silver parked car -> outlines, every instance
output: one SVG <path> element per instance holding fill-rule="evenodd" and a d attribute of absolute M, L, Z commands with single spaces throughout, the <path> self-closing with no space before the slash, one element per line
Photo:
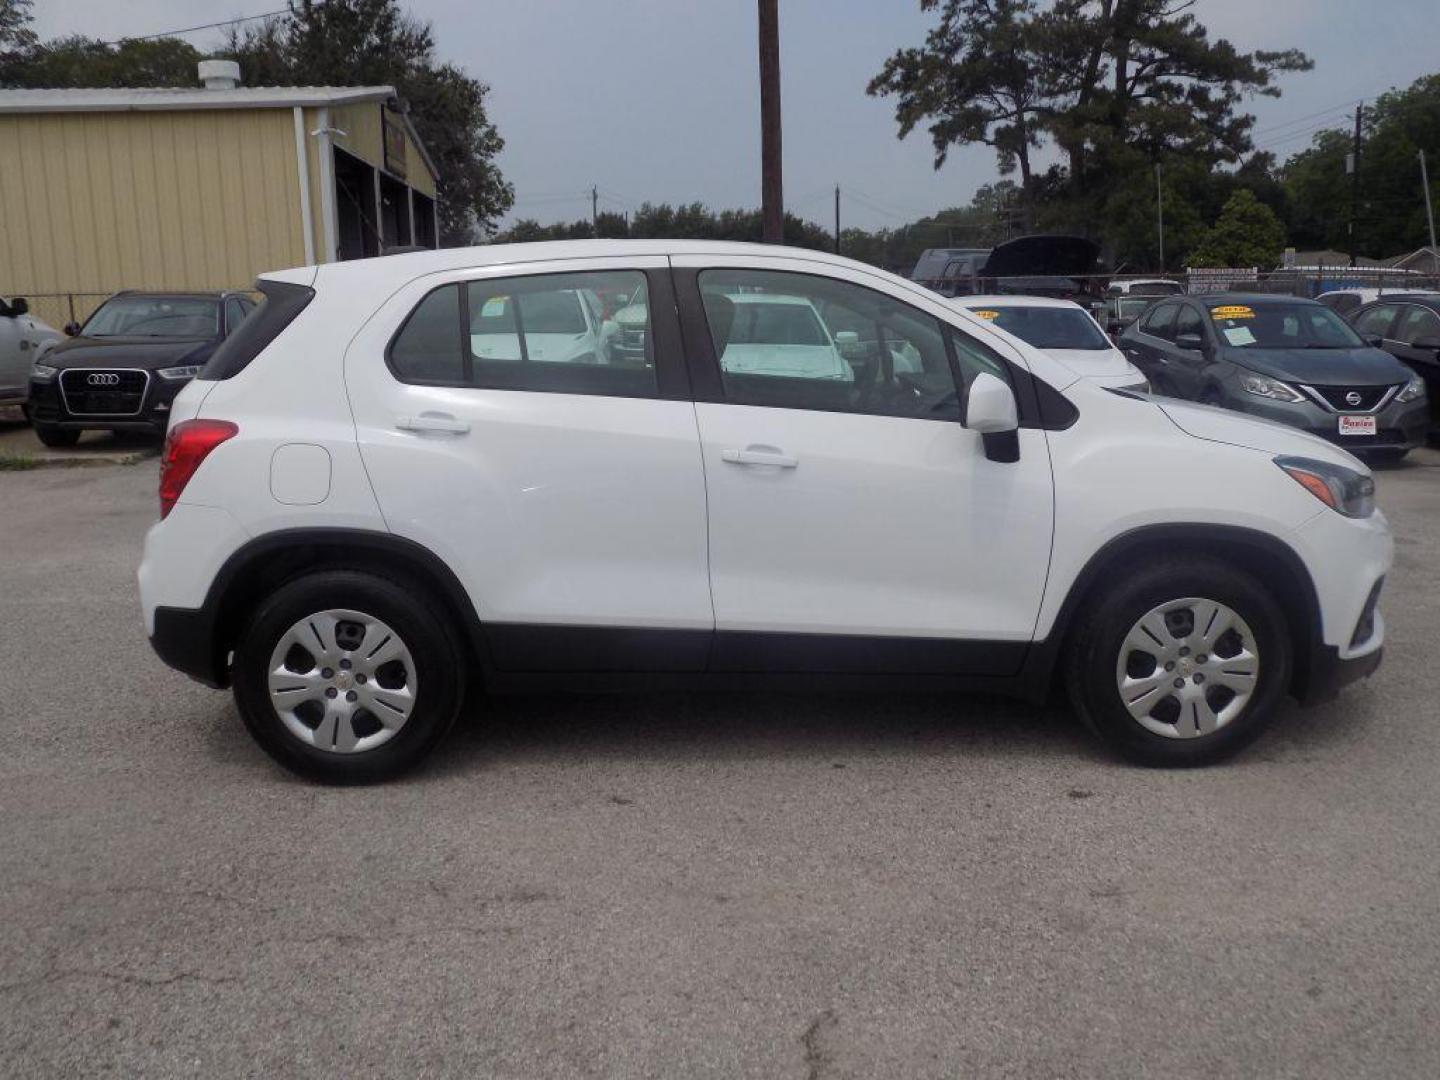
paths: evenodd
<path fill-rule="evenodd" d="M 24 405 L 27 399 L 31 368 L 36 358 L 46 353 L 65 337 L 62 333 L 30 314 L 27 300 L 22 297 L 8 298 L 0 295 L 0 405 Z"/>

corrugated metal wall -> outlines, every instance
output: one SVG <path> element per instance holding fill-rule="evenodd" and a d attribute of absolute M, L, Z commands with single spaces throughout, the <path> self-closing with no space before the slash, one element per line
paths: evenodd
<path fill-rule="evenodd" d="M 290 109 L 228 110 L 184 112 L 0 115 L 0 293 L 108 292 L 122 288 L 176 288 L 209 289 L 248 287 L 259 272 L 304 264 L 304 257 L 293 115 Z"/>

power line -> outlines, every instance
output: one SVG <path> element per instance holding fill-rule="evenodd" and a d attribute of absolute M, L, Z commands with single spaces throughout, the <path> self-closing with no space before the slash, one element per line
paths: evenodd
<path fill-rule="evenodd" d="M 165 31 L 148 35 L 132 36 L 110 41 L 101 42 L 101 44 L 110 46 L 119 45 L 125 42 L 154 40 L 239 24 L 289 14 L 289 8 L 287 8 L 195 26 Z"/>

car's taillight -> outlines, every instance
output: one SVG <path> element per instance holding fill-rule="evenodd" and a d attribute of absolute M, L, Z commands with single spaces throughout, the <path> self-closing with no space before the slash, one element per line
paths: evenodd
<path fill-rule="evenodd" d="M 176 503 L 191 478 L 204 460 L 216 446 L 238 434 L 238 426 L 230 421 L 203 419 L 194 419 L 180 423 L 170 430 L 165 441 L 159 485 L 160 515 L 163 520 Z"/>

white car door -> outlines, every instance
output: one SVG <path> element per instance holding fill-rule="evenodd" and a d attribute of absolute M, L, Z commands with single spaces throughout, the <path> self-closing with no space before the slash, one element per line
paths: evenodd
<path fill-rule="evenodd" d="M 956 371 L 969 378 L 987 369 L 1008 378 L 1000 355 L 948 320 L 947 308 L 861 272 L 795 259 L 727 259 L 696 256 L 672 259 L 686 322 L 709 504 L 710 578 L 718 632 L 712 666 L 718 670 L 900 670 L 957 674 L 1014 674 L 1033 635 L 1048 566 L 1054 512 L 1051 470 L 1043 431 L 1020 430 L 1018 462 L 991 461 L 984 454 L 981 436 L 963 428 Z M 736 310 L 766 294 L 802 298 L 864 343 L 846 347 L 855 379 L 844 381 L 726 370 L 725 353 Z M 742 356 L 765 344 L 747 340 Z"/>
<path fill-rule="evenodd" d="M 652 258 L 578 260 L 431 275 L 400 289 L 350 344 L 345 359 L 346 380 L 364 463 L 389 528 L 439 554 L 461 577 L 484 624 L 495 666 L 505 670 L 702 670 L 714 622 L 707 573 L 704 480 L 666 259 Z M 618 367 L 603 354 L 558 358 L 551 337 L 568 327 L 555 315 L 585 289 L 651 293 L 645 357 Z M 543 337 L 526 344 L 527 312 Z M 485 335 L 471 333 L 483 320 Z"/>

